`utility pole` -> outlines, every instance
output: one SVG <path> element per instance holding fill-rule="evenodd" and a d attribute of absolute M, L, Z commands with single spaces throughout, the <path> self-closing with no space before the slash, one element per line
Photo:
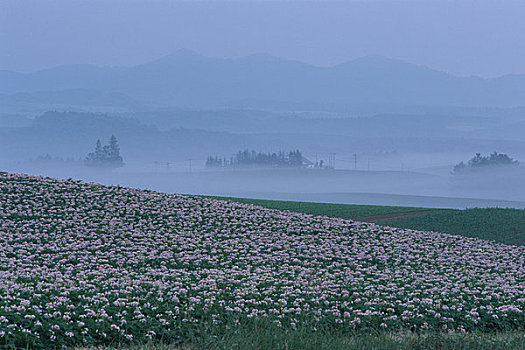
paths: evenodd
<path fill-rule="evenodd" d="M 354 153 L 354 167 L 356 171 L 357 169 L 357 155 L 358 154 Z"/>
<path fill-rule="evenodd" d="M 191 174 L 192 170 L 192 159 L 190 158 L 188 159 L 189 163 L 189 171 Z"/>
<path fill-rule="evenodd" d="M 368 162 L 367 167 L 368 171 L 370 171 L 370 158 L 368 158 Z"/>
<path fill-rule="evenodd" d="M 337 154 L 333 153 L 329 153 L 329 163 L 328 167 L 332 169 L 335 169 L 335 155 Z"/>

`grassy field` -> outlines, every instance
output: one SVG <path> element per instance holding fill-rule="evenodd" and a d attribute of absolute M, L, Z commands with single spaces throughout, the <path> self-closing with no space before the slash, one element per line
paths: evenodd
<path fill-rule="evenodd" d="M 283 349 L 290 350 L 495 350 L 508 350 L 525 349 L 525 333 L 519 332 L 503 332 L 490 334 L 450 333 L 438 332 L 434 333 L 388 332 L 373 334 L 355 334 L 351 335 L 339 333 L 324 329 L 313 332 L 311 328 L 305 327 L 300 327 L 294 330 L 280 328 L 271 323 L 259 319 L 246 322 L 227 329 L 214 327 L 197 329 L 194 334 L 188 337 L 189 342 L 182 344 L 167 344 L 151 343 L 124 347 L 129 350 L 240 350 L 251 349 L 266 350 Z M 99 350 L 102 348 L 76 348 L 80 350 Z M 119 349 L 119 346 L 104 348 L 106 349 Z"/>
<path fill-rule="evenodd" d="M 437 212 L 430 212 L 424 215 L 398 219 L 381 222 L 383 224 L 396 227 L 435 231 L 461 235 L 469 237 L 476 237 L 508 244 L 521 245 L 525 245 L 525 210 L 515 209 L 487 208 L 485 209 L 476 209 L 456 210 Z"/>
<path fill-rule="evenodd" d="M 395 227 L 447 233 L 496 241 L 507 244 L 520 245 L 525 245 L 525 209 L 477 208 L 461 210 L 406 207 L 337 204 L 304 202 L 264 200 L 240 198 L 217 197 L 215 198 L 247 204 L 252 204 L 272 209 L 285 210 L 308 214 L 368 221 Z"/>

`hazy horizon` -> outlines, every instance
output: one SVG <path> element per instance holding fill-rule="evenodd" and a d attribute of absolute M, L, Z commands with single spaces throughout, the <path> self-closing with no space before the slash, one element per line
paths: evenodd
<path fill-rule="evenodd" d="M 119 65 L 109 64 L 105 65 L 90 63 L 67 63 L 45 67 L 35 70 L 26 71 L 16 70 L 0 69 L 0 71 L 7 71 L 25 74 L 30 74 L 62 67 L 73 66 L 91 66 L 99 68 L 132 68 L 152 63 L 181 54 L 186 55 L 184 54 L 199 56 L 204 58 L 237 61 L 258 57 L 277 60 L 285 62 L 293 62 L 307 65 L 316 68 L 332 68 L 365 59 L 378 58 L 388 61 L 395 62 L 428 69 L 434 71 L 447 74 L 454 77 L 475 77 L 483 79 L 491 79 L 515 75 L 525 75 L 525 73 L 508 73 L 496 76 L 487 76 L 475 75 L 465 76 L 445 71 L 426 65 L 377 54 L 369 54 L 357 57 L 338 63 L 327 65 L 321 65 L 300 60 L 301 59 L 294 59 L 273 55 L 265 52 L 261 52 L 232 57 L 224 57 L 204 54 L 194 50 L 186 48 L 179 48 L 167 54 L 146 61 L 128 65 Z"/>
<path fill-rule="evenodd" d="M 525 3 L 484 1 L 478 2 L 396 1 L 348 2 L 264 1 L 248 2 L 226 1 L 78 1 L 4 1 L 0 4 L 0 169 L 4 170 L 121 184 L 178 193 L 234 195 L 239 194 L 279 198 L 278 193 L 293 192 L 294 198 L 313 198 L 322 192 L 331 194 L 321 200 L 355 201 L 341 194 L 372 193 L 398 197 L 366 198 L 389 204 L 403 200 L 405 205 L 418 205 L 406 196 L 453 197 L 457 207 L 469 205 L 455 197 L 525 202 L 523 180 L 525 168 Z M 242 172 L 235 168 L 208 164 L 209 156 L 230 159 L 243 149 L 258 152 L 300 151 L 303 162 L 297 169 L 279 169 L 275 164 Z M 469 161 L 477 153 L 487 155 L 496 152 L 521 162 L 512 169 L 465 176 L 451 174 L 456 164 Z M 94 171 L 83 162 L 92 151 L 97 139 L 108 140 L 111 134 L 117 137 L 124 161 L 116 171 Z M 493 202 L 475 202 L 480 205 L 500 205 Z M 18 74 L 13 72 L 38 72 L 33 74 Z M 431 205 L 446 205 L 440 200 Z"/>
<path fill-rule="evenodd" d="M 460 76 L 494 77 L 509 74 L 525 74 L 525 2 L 437 2 L 433 1 L 313 2 L 294 1 L 286 2 L 182 2 L 161 0 L 147 3 L 135 1 L 45 1 L 8 1 L 0 4 L 0 44 L 4 49 L 0 55 L 0 69 L 27 72 L 68 64 L 90 64 L 100 66 L 133 66 L 162 57 L 180 49 L 188 49 L 209 57 L 236 58 L 261 53 L 320 66 L 331 66 L 369 55 L 380 55 Z"/>

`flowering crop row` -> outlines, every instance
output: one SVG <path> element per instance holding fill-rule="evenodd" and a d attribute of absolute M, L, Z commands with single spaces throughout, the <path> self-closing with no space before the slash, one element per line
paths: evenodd
<path fill-rule="evenodd" d="M 134 342 L 163 339 L 180 340 L 185 331 L 204 319 L 219 325 L 234 318 L 266 317 L 287 328 L 302 322 L 323 323 L 350 330 L 371 329 L 455 330 L 460 331 L 525 330 L 525 248 L 451 235 L 384 227 L 347 220 L 272 210 L 244 204 L 73 181 L 0 173 L 0 343 L 33 347 Z"/>

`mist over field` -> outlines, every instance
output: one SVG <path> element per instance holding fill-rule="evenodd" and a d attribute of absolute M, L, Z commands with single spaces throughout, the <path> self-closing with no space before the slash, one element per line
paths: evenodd
<path fill-rule="evenodd" d="M 0 349 L 267 349 L 314 350 L 389 349 L 525 349 L 525 1 L 355 0 L 340 1 L 266 0 L 228 1 L 129 0 L 1 0 L 0 5 Z"/>
<path fill-rule="evenodd" d="M 267 3 L 240 4 L 224 3 L 176 3 L 160 1 L 147 8 L 140 2 L 87 3 L 51 1 L 44 5 L 35 2 L 29 12 L 40 11 L 41 16 L 30 22 L 23 15 L 24 6 L 8 0 L 3 6 L 0 42 L 8 49 L 0 57 L 0 164 L 2 170 L 148 188 L 166 192 L 356 203 L 458 207 L 486 206 L 525 207 L 525 195 L 525 67 L 523 63 L 523 22 L 517 19 L 524 8 L 519 4 L 481 3 L 477 9 L 460 4 L 382 2 L 378 3 Z M 208 156 L 229 160 L 243 150 L 267 154 L 300 150 L 305 162 L 301 167 L 265 165 L 206 167 Z M 466 163 L 477 153 L 487 156 L 496 151 L 522 163 L 518 166 L 453 176 L 453 167 L 461 161 Z M 86 167 L 86 156 L 94 151 L 97 139 L 106 144 L 112 134 L 117 138 L 124 167 Z M 468 30 L 486 33 L 486 23 L 491 23 L 489 42 L 498 42 L 500 49 L 488 51 Z M 388 10 L 401 25 L 392 28 L 380 10 Z M 268 23 L 258 31 L 257 13 L 266 14 Z M 122 10 L 121 15 L 113 24 L 105 11 Z M 393 49 L 391 42 L 399 43 L 403 35 L 411 40 Z M 294 26 L 284 31 L 284 23 L 294 18 Z M 325 19 L 323 30 L 316 23 L 317 15 Z M 71 24 L 75 19 L 84 22 L 83 30 Z M 370 26 L 374 17 L 385 26 Z M 61 32 L 61 25 L 71 27 L 71 33 Z M 135 26 L 135 40 L 126 35 Z M 35 51 L 44 41 L 50 47 Z M 203 20 L 212 13 L 216 15 L 205 24 Z M 233 42 L 216 43 L 220 39 L 230 38 Z M 242 22 L 243 31 L 232 30 Z M 507 20 L 504 25 L 498 20 L 504 15 Z M 509 42 L 509 32 L 513 33 L 515 41 Z M 303 31 L 313 25 L 309 36 Z M 457 35 L 448 35 L 456 27 Z"/>
<path fill-rule="evenodd" d="M 507 117 L 506 125 L 497 121 L 501 114 L 514 112 L 506 110 L 493 112 L 499 117 L 462 115 L 451 117 L 438 114 L 375 114 L 367 116 L 346 116 L 345 112 L 328 112 L 284 110 L 223 109 L 190 109 L 156 112 L 45 112 L 34 117 L 5 117 L 0 132 L 1 165 L 3 170 L 68 178 L 72 177 L 97 182 L 147 188 L 168 192 L 270 198 L 315 200 L 315 195 L 323 194 L 322 201 L 361 203 L 354 193 L 374 193 L 442 197 L 459 197 L 518 201 L 525 202 L 525 190 L 522 185 L 523 168 L 495 170 L 479 174 L 451 175 L 453 166 L 461 161 L 468 161 L 477 151 L 486 154 L 496 151 L 508 153 L 515 159 L 525 159 L 525 145 L 519 138 L 520 117 Z M 244 167 L 205 168 L 207 156 L 233 157 L 238 151 L 246 149 L 267 152 L 285 151 L 299 149 L 305 158 L 315 163 L 323 160 L 326 165 L 331 155 L 335 158 L 335 169 L 306 168 Z M 125 166 L 113 169 L 86 167 L 84 160 L 94 149 L 97 138 L 106 143 L 111 135 L 117 136 Z M 397 202 L 387 197 L 373 200 L 375 204 L 419 205 L 408 198 L 398 197 Z M 524 204 L 480 201 L 469 204 L 445 204 L 452 207 L 497 205 L 519 207 Z M 509 135 L 518 134 L 515 138 L 502 138 L 506 127 Z M 442 202 L 426 202 L 429 206 L 441 206 Z"/>

